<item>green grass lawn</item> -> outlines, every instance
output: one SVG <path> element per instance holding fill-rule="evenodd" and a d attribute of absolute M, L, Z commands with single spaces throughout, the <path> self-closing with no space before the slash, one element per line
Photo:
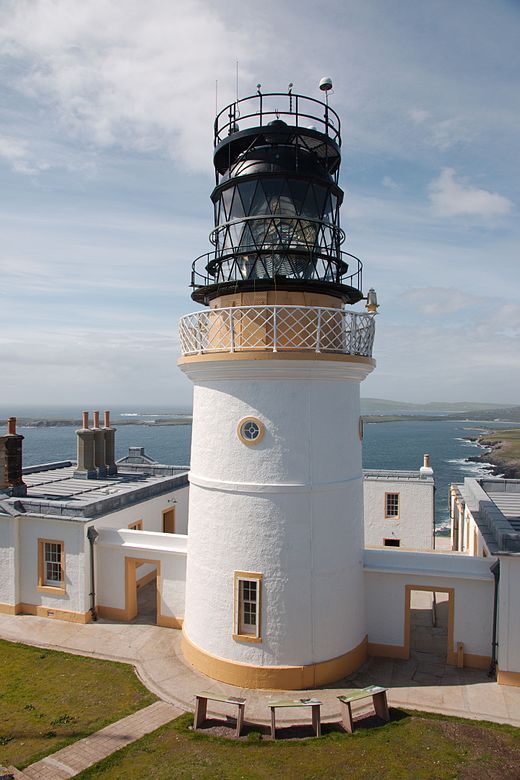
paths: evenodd
<path fill-rule="evenodd" d="M 20 768 L 137 710 L 151 703 L 157 699 L 139 681 L 130 665 L 94 659 L 12 643 L 0 640 L 0 766 L 14 765 Z"/>
<path fill-rule="evenodd" d="M 520 730 L 512 727 L 392 710 L 393 721 L 385 725 L 357 731 L 351 736 L 326 726 L 320 739 L 270 741 L 253 732 L 244 740 L 238 741 L 191 732 L 192 715 L 186 714 L 78 775 L 78 780 L 122 780 L 126 778 L 146 778 L 150 780 L 216 780 L 274 780 L 310 780 L 314 778 L 365 778 L 372 780 L 407 778 L 411 780 L 455 778 L 477 779 L 517 778 L 520 764 Z"/>

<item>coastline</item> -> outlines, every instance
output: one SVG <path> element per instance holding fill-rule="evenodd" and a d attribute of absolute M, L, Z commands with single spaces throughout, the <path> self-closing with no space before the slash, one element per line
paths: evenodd
<path fill-rule="evenodd" d="M 165 426 L 192 425 L 192 415 L 183 415 L 182 417 L 169 419 L 157 419 L 145 420 L 141 418 L 133 417 L 126 419 L 119 419 L 114 420 L 114 424 L 118 427 L 129 425 L 139 425 L 152 427 Z M 39 419 L 31 418 L 17 417 L 17 424 L 18 428 L 39 428 L 68 427 L 81 428 L 82 422 L 80 419 L 52 419 L 45 418 Z M 0 427 L 7 426 L 7 419 L 0 419 Z"/>
<path fill-rule="evenodd" d="M 498 476 L 508 479 L 520 479 L 520 429 L 488 429 L 477 437 L 468 437 L 468 440 L 474 441 L 486 451 L 482 454 L 468 457 L 468 461 L 478 463 L 488 463 L 492 464 L 491 472 L 493 476 Z"/>

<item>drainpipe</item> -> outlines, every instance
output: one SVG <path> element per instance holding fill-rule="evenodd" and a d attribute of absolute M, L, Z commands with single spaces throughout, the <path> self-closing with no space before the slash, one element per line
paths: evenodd
<path fill-rule="evenodd" d="M 92 619 L 95 622 L 98 618 L 96 610 L 95 597 L 95 571 L 94 548 L 94 544 L 99 535 L 94 526 L 90 526 L 87 531 L 87 537 L 89 541 L 90 549 L 90 578 L 91 582 L 90 603 L 90 611 Z"/>
<path fill-rule="evenodd" d="M 497 647 L 498 649 L 497 634 L 498 608 L 498 598 L 500 574 L 500 561 L 499 559 L 489 568 L 494 577 L 494 593 L 493 616 L 492 643 L 492 654 L 491 663 L 488 672 L 488 677 L 495 677 L 497 664 Z"/>

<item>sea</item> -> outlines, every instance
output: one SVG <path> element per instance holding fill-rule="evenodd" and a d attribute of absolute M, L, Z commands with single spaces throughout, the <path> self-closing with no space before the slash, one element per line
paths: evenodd
<path fill-rule="evenodd" d="M 421 467 L 424 453 L 429 453 L 436 483 L 436 521 L 438 532 L 446 532 L 449 524 L 448 493 L 450 483 L 462 483 L 465 477 L 478 477 L 490 472 L 490 464 L 474 463 L 467 459 L 486 451 L 468 438 L 480 435 L 483 430 L 514 427 L 512 423 L 444 420 L 440 415 L 437 420 L 422 420 L 412 419 L 404 421 L 366 423 L 364 427 L 363 452 L 363 467 L 369 469 L 393 469 L 414 470 Z M 130 446 L 145 447 L 145 452 L 159 462 L 189 466 L 191 441 L 191 424 L 156 426 L 153 421 L 184 417 L 189 420 L 190 410 L 178 408 L 155 408 L 136 410 L 129 408 L 112 410 L 112 422 L 118 429 L 116 437 L 116 454 L 118 458 L 126 454 Z M 76 451 L 75 426 L 24 427 L 19 425 L 18 432 L 24 435 L 24 465 L 28 466 L 63 460 L 74 460 Z M 78 410 L 64 407 L 58 408 L 24 407 L 16 410 L 17 416 L 35 419 L 78 419 Z M 0 408 L 0 418 L 5 419 L 10 410 Z M 131 424 L 118 425 L 122 420 Z"/>

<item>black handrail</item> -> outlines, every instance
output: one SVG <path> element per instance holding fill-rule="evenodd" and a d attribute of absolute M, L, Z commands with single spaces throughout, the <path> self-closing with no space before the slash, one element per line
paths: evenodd
<path fill-rule="evenodd" d="M 226 254 L 221 251 L 214 251 L 206 253 L 196 258 L 192 265 L 191 288 L 199 288 L 226 282 L 244 281 L 244 277 L 236 273 L 237 265 L 235 261 L 239 260 L 241 253 L 234 250 Z M 352 287 L 358 290 L 362 290 L 362 263 L 360 259 L 349 253 L 341 251 L 333 256 L 318 252 L 308 253 L 315 259 L 322 260 L 325 264 L 329 263 L 336 266 L 337 274 L 337 279 L 332 282 Z M 298 252 L 281 248 L 278 252 L 255 250 L 244 252 L 253 258 L 268 257 L 274 254 L 294 254 Z M 223 270 L 221 267 L 227 260 L 231 261 L 228 275 L 226 279 L 219 273 L 212 275 L 207 268 L 216 268 L 220 266 L 219 271 Z M 326 282 L 330 279 L 317 275 L 315 279 Z M 347 276 L 351 266 L 355 267 Z"/>
<path fill-rule="evenodd" d="M 243 122 L 254 117 L 257 122 L 249 126 L 264 126 L 266 117 L 293 117 L 295 121 L 294 127 L 302 127 L 301 120 L 305 119 L 317 122 L 324 130 L 319 130 L 341 147 L 341 124 L 340 117 L 328 104 L 314 98 L 298 94 L 277 92 L 271 93 L 259 93 L 235 101 L 223 109 L 217 114 L 214 124 L 214 145 L 216 146 L 227 137 L 237 131 L 237 121 Z M 288 111 L 277 107 L 266 110 L 263 103 L 266 98 L 284 98 L 289 100 Z M 240 107 L 253 101 L 258 102 L 258 108 L 245 114 L 241 112 Z M 323 109 L 323 116 L 309 112 L 313 107 L 305 111 L 305 103 L 315 104 Z M 300 102 L 304 100 L 304 109 L 302 112 Z M 220 121 L 224 118 L 228 121 Z"/>

